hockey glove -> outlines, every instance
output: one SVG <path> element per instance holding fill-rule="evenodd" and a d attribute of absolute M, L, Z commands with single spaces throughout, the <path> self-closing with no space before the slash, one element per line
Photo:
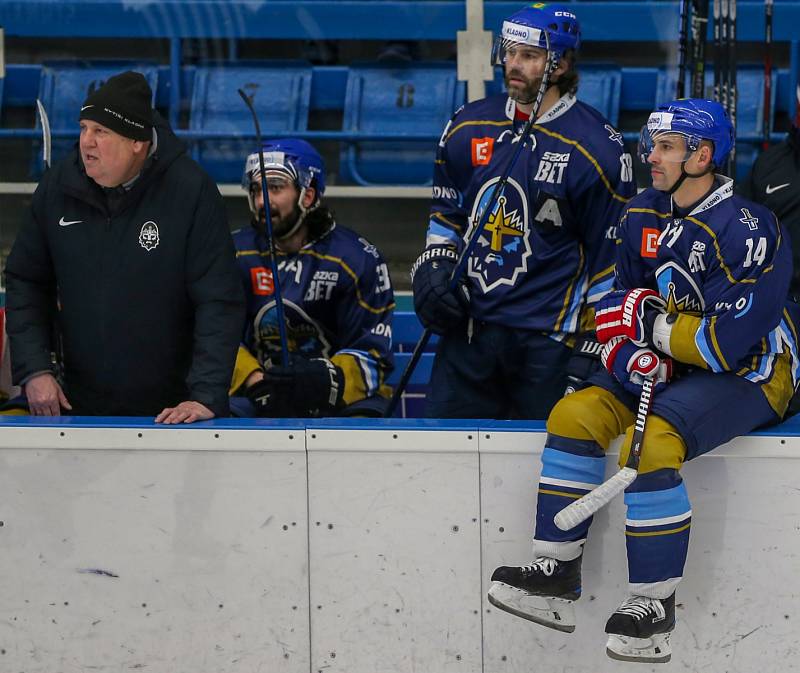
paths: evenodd
<path fill-rule="evenodd" d="M 624 337 L 640 345 L 647 346 L 652 336 L 653 324 L 658 314 L 666 312 L 666 303 L 658 293 L 646 288 L 637 288 L 629 291 L 617 290 L 608 293 L 595 304 L 595 319 L 597 339 L 604 344 L 616 337 Z"/>
<path fill-rule="evenodd" d="M 603 345 L 589 335 L 584 335 L 577 340 L 566 366 L 567 385 L 564 394 L 566 395 L 579 390 L 592 374 L 601 367 L 600 354 Z"/>
<path fill-rule="evenodd" d="M 327 359 L 323 358 L 308 359 L 294 356 L 290 361 L 288 366 L 276 365 L 265 370 L 264 383 L 269 385 L 288 411 L 287 416 L 304 417 L 329 415 L 341 407 L 344 393 L 344 376 L 342 370 Z"/>
<path fill-rule="evenodd" d="M 455 291 L 449 291 L 450 276 L 457 263 L 458 255 L 454 248 L 442 245 L 428 247 L 414 263 L 411 273 L 415 310 L 423 326 L 440 335 L 445 333 L 465 322 L 469 314 L 469 294 L 466 287 L 459 283 Z"/>
<path fill-rule="evenodd" d="M 295 416 L 284 393 L 277 391 L 272 383 L 265 380 L 260 380 L 245 390 L 245 394 L 254 407 L 256 416 L 264 418 L 282 418 Z"/>
<path fill-rule="evenodd" d="M 629 392 L 637 396 L 641 393 L 641 386 L 646 377 L 654 377 L 654 392 L 660 391 L 672 377 L 673 363 L 671 359 L 665 356 L 661 357 L 652 350 L 638 345 L 626 338 L 617 337 L 605 344 L 601 352 L 601 361 L 610 374 Z"/>

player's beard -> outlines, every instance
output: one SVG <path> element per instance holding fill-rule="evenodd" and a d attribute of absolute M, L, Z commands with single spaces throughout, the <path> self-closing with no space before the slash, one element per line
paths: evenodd
<path fill-rule="evenodd" d="M 299 206 L 295 205 L 290 213 L 285 217 L 281 217 L 277 211 L 271 209 L 271 223 L 274 238 L 280 239 L 287 235 L 296 225 L 301 215 Z M 264 209 L 262 208 L 259 213 L 259 220 L 262 227 L 265 227 L 266 222 Z"/>
<path fill-rule="evenodd" d="M 541 76 L 532 80 L 527 79 L 519 70 L 513 70 L 504 74 L 504 80 L 509 97 L 519 103 L 525 105 L 532 104 L 535 100 L 542 80 Z M 512 85 L 508 84 L 511 77 L 517 78 L 526 83 L 521 87 L 517 84 Z"/>

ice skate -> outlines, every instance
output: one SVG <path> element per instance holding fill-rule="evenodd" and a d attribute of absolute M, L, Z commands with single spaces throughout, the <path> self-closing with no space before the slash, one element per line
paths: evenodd
<path fill-rule="evenodd" d="M 651 663 L 667 663 L 671 657 L 670 635 L 675 626 L 675 597 L 674 592 L 669 598 L 661 600 L 640 596 L 632 596 L 626 599 L 608 620 L 605 631 L 610 635 L 607 642 L 607 655 L 616 660 Z"/>
<path fill-rule="evenodd" d="M 581 557 L 570 561 L 561 561 L 546 557 L 539 557 L 532 564 L 519 567 L 502 566 L 496 569 L 491 577 L 492 584 L 488 593 L 488 600 L 496 607 L 520 617 L 560 631 L 571 632 L 575 631 L 575 620 L 573 602 L 579 598 L 581 591 Z"/>

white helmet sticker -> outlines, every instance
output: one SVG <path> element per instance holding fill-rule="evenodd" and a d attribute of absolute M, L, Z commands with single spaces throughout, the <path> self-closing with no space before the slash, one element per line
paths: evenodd
<path fill-rule="evenodd" d="M 512 42 L 516 42 L 539 47 L 542 37 L 542 31 L 537 28 L 521 25 L 504 20 L 502 28 L 502 39 Z"/>
<path fill-rule="evenodd" d="M 666 112 L 652 112 L 648 118 L 647 127 L 650 132 L 657 131 L 667 131 L 672 129 L 672 120 L 674 116 L 674 113 Z"/>

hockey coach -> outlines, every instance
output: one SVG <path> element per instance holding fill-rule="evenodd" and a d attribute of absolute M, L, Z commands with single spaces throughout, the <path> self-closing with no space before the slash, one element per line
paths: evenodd
<path fill-rule="evenodd" d="M 34 194 L 31 206 L 8 258 L 6 270 L 8 327 L 14 383 L 23 387 L 31 415 L 57 416 L 63 413 L 93 415 L 156 416 L 156 421 L 175 424 L 228 415 L 228 389 L 244 317 L 242 292 L 236 271 L 234 251 L 221 197 L 212 179 L 192 160 L 164 120 L 152 108 L 152 92 L 143 75 L 130 71 L 112 77 L 88 95 L 79 113 L 80 141 L 71 154 L 45 173 Z"/>

